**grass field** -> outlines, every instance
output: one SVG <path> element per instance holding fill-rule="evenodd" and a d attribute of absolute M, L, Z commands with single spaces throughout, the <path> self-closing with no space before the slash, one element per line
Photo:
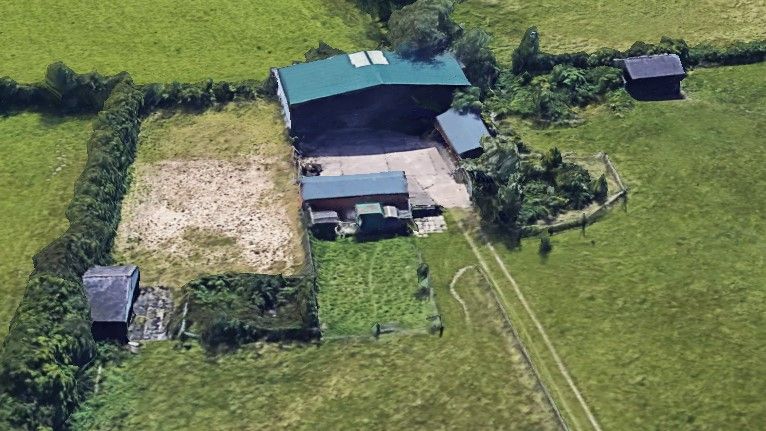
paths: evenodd
<path fill-rule="evenodd" d="M 122 217 L 113 253 L 117 261 L 140 265 L 143 284 L 179 287 L 202 274 L 232 271 L 275 273 L 294 273 L 304 264 L 299 217 L 299 200 L 291 159 L 291 148 L 284 133 L 284 128 L 276 103 L 259 101 L 254 103 L 237 104 L 199 114 L 159 112 L 143 122 L 137 159 L 133 167 L 133 181 L 122 208 Z"/>
<path fill-rule="evenodd" d="M 90 120 L 86 118 L 61 118 L 28 113 L 22 113 L 7 117 L 0 117 L 0 236 L 3 240 L 3 245 L 0 249 L 0 340 L 7 334 L 8 324 L 25 289 L 27 278 L 32 269 L 32 256 L 41 248 L 61 234 L 68 226 L 64 213 L 72 196 L 74 182 L 82 170 L 86 157 L 86 143 L 91 131 Z"/>
<path fill-rule="evenodd" d="M 99 394 L 92 397 L 76 416 L 74 430 L 169 430 L 205 429 L 226 430 L 296 429 L 371 430 L 394 429 L 493 429 L 548 430 L 557 429 L 552 413 L 512 340 L 502 324 L 483 277 L 471 267 L 456 281 L 454 290 L 465 304 L 468 315 L 449 292 L 448 286 L 459 268 L 476 263 L 458 231 L 416 240 L 426 259 L 432 263 L 432 278 L 438 304 L 447 326 L 443 338 L 427 335 L 385 335 L 378 340 L 333 340 L 316 347 L 296 347 L 281 349 L 273 345 L 246 348 L 235 354 L 209 361 L 198 346 L 188 351 L 173 349 L 170 342 L 149 343 L 140 355 L 131 358 L 118 368 L 107 369 Z"/>
<path fill-rule="evenodd" d="M 664 35 L 684 38 L 690 43 L 708 42 L 719 43 L 737 40 L 752 40 L 766 37 L 766 28 L 763 24 L 763 18 L 766 14 L 766 3 L 759 0 L 746 0 L 734 2 L 723 0 L 683 0 L 671 2 L 657 0 L 629 2 L 581 0 L 567 1 L 527 2 L 516 0 L 466 0 L 457 7 L 454 17 L 456 21 L 470 27 L 482 27 L 493 35 L 493 46 L 501 62 L 510 63 L 510 57 L 528 26 L 537 26 L 541 36 L 541 48 L 548 52 L 590 51 L 603 47 L 625 49 L 638 40 L 655 43 Z"/>
<path fill-rule="evenodd" d="M 577 230 L 553 237 L 553 253 L 544 261 L 538 256 L 536 239 L 525 240 L 520 250 L 508 251 L 501 242 L 495 244 L 605 429 L 738 429 L 760 429 L 766 421 L 766 382 L 758 376 L 766 375 L 766 333 L 764 281 L 766 277 L 766 170 L 766 87 L 762 86 L 766 64 L 697 70 L 684 83 L 688 100 L 638 104 L 621 119 L 602 107 L 590 111 L 581 127 L 539 130 L 519 127 L 526 141 L 536 148 L 560 147 L 562 151 L 609 152 L 631 189 L 626 211 L 616 209 L 609 217 L 588 228 L 584 237 Z M 549 365 L 551 361 L 534 334 L 530 343 Z M 496 264 L 490 272 L 500 280 L 503 276 Z M 520 312 L 514 314 L 532 329 L 532 324 Z M 509 299 L 512 310 L 520 310 L 519 303 Z M 508 298 L 513 298 L 511 287 L 506 285 Z"/>
<path fill-rule="evenodd" d="M 349 239 L 333 241 L 314 241 L 313 246 L 319 268 L 319 290 L 320 319 L 324 335 L 368 335 L 375 323 L 393 323 L 404 329 L 424 329 L 429 326 L 428 317 L 435 314 L 430 301 L 415 298 L 418 287 L 417 269 L 420 263 L 416 246 L 411 238 L 398 237 L 391 239 L 359 243 Z"/>
<path fill-rule="evenodd" d="M 6 2 L 0 19 L 0 76 L 10 76 L 19 81 L 37 81 L 43 77 L 46 65 L 60 59 L 80 73 L 96 69 L 103 73 L 130 72 L 136 82 L 197 81 L 209 78 L 220 80 L 261 79 L 266 76 L 270 67 L 288 65 L 295 60 L 303 60 L 303 53 L 322 40 L 344 50 L 363 49 L 377 46 L 370 36 L 377 31 L 369 17 L 361 14 L 351 0 L 213 0 L 142 0 L 126 2 L 64 2 L 44 0 L 31 2 Z"/>

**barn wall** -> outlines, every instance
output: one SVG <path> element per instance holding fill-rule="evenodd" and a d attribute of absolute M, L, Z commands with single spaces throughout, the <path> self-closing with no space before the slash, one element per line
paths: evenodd
<path fill-rule="evenodd" d="M 113 340 L 125 343 L 128 341 L 128 324 L 125 322 L 93 322 L 91 328 L 93 336 L 97 341 L 108 340 Z"/>
<path fill-rule="evenodd" d="M 409 209 L 409 198 L 408 194 L 399 194 L 397 195 L 373 195 L 354 197 L 328 199 L 312 200 L 305 202 L 310 205 L 313 210 L 318 211 L 332 210 L 337 212 L 342 220 L 347 221 L 353 221 L 353 217 L 349 216 L 353 213 L 355 204 L 378 202 L 385 206 L 390 205 L 402 210 Z"/>
<path fill-rule="evenodd" d="M 423 86 L 385 85 L 309 102 L 293 106 L 291 114 L 292 132 L 296 136 L 305 137 L 318 135 L 327 131 L 348 128 L 366 128 L 396 130 L 407 133 L 420 133 L 432 127 L 434 117 L 450 107 L 454 87 L 440 86 Z"/>
<path fill-rule="evenodd" d="M 663 77 L 657 78 L 634 80 L 626 80 L 626 89 L 632 97 L 638 100 L 661 100 L 676 99 L 681 96 L 680 87 L 681 77 Z"/>

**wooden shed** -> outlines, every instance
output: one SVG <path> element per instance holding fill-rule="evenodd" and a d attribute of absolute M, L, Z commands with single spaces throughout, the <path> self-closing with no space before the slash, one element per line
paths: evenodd
<path fill-rule="evenodd" d="M 624 77 L 627 91 L 637 100 L 658 100 L 677 99 L 681 97 L 681 81 L 686 77 L 686 73 L 678 56 L 674 54 L 662 54 L 625 58 L 623 62 Z"/>
<path fill-rule="evenodd" d="M 128 342 L 128 326 L 131 320 L 133 303 L 138 295 L 140 274 L 137 266 L 96 266 L 88 270 L 83 277 L 83 282 L 89 302 L 93 336 L 98 340 L 105 340 L 109 339 L 124 342 Z"/>
<path fill-rule="evenodd" d="M 429 128 L 435 116 L 449 107 L 454 89 L 470 85 L 456 59 L 450 54 L 444 54 L 425 61 L 416 61 L 392 52 L 374 51 L 364 51 L 355 53 L 339 55 L 321 60 L 272 70 L 278 85 L 277 93 L 282 105 L 285 121 L 292 134 L 301 138 L 308 139 L 329 130 L 352 128 L 390 129 L 405 132 L 419 132 Z"/>

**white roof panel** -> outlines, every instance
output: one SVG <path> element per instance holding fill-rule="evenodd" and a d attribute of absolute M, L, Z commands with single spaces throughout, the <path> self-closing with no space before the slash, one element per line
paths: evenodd
<path fill-rule="evenodd" d="M 384 65 L 388 65 L 389 63 L 382 51 L 376 50 L 374 51 L 367 51 L 367 56 L 369 57 L 373 64 Z"/>
<path fill-rule="evenodd" d="M 367 57 L 364 51 L 360 52 L 353 53 L 348 55 L 349 59 L 353 66 L 357 68 L 370 65 L 370 62 Z"/>

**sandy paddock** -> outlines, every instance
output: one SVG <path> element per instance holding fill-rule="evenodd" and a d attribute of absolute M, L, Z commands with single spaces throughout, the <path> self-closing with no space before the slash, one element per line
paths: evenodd
<path fill-rule="evenodd" d="M 273 273 L 286 271 L 302 262 L 299 234 L 296 230 L 297 220 L 297 205 L 285 205 L 284 201 L 298 200 L 297 187 L 276 187 L 271 162 L 258 157 L 251 157 L 236 161 L 212 160 L 168 160 L 141 167 L 137 170 L 131 192 L 133 196 L 124 203 L 123 218 L 118 230 L 117 249 L 124 254 L 155 253 L 159 259 L 169 258 L 191 264 L 201 273 L 207 273 L 248 269 L 255 272 Z"/>

